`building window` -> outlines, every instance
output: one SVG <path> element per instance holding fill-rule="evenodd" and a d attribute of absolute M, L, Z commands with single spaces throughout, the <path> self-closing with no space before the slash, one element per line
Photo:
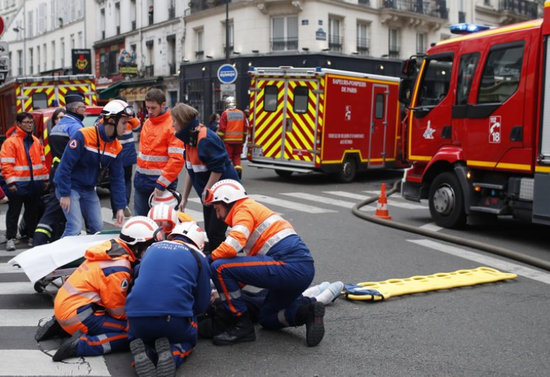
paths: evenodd
<path fill-rule="evenodd" d="M 389 57 L 394 58 L 398 58 L 399 56 L 398 30 L 396 29 L 389 29 L 389 44 L 388 48 L 389 52 Z"/>
<path fill-rule="evenodd" d="M 18 71 L 18 76 L 23 76 L 23 52 L 22 50 L 18 50 L 17 52 L 18 68 L 17 73 Z"/>
<path fill-rule="evenodd" d="M 52 41 L 51 44 L 51 54 L 52 58 L 51 65 L 52 68 L 53 70 L 56 66 L 55 60 L 56 52 L 56 46 L 55 41 Z"/>
<path fill-rule="evenodd" d="M 120 34 L 120 28 L 121 22 L 120 17 L 121 19 L 120 6 L 120 2 L 116 2 L 118 3 L 115 3 L 115 19 L 117 35 Z"/>
<path fill-rule="evenodd" d="M 341 35 L 341 19 L 333 17 L 329 17 L 329 28 L 328 26 L 329 34 L 329 50 L 335 52 L 342 52 L 342 47 L 343 39 Z"/>
<path fill-rule="evenodd" d="M 196 59 L 200 60 L 204 59 L 204 51 L 203 40 L 204 32 L 202 28 L 200 29 L 196 29 L 195 32 L 196 37 L 195 40 L 196 45 L 195 49 Z"/>
<path fill-rule="evenodd" d="M 39 45 L 37 48 L 36 46 L 37 56 L 37 73 L 41 72 L 40 71 L 41 55 L 41 51 Z"/>
<path fill-rule="evenodd" d="M 43 70 L 46 71 L 47 69 L 47 58 L 48 60 L 47 53 L 47 45 L 45 44 L 43 44 L 43 49 L 42 47 L 43 53 Z"/>
<path fill-rule="evenodd" d="M 30 74 L 33 74 L 34 72 L 34 52 L 33 48 L 30 48 L 29 51 L 29 60 Z"/>
<path fill-rule="evenodd" d="M 424 33 L 417 33 L 416 36 L 416 53 L 419 54 L 424 54 L 426 51 L 426 34 Z"/>
<path fill-rule="evenodd" d="M 272 18 L 272 33 L 271 50 L 274 51 L 298 50 L 298 17 L 292 16 L 286 17 L 276 17 Z"/>
<path fill-rule="evenodd" d="M 357 50 L 358 54 L 364 55 L 368 55 L 369 53 L 369 48 L 370 44 L 369 37 L 369 25 L 365 23 L 358 23 L 357 26 Z"/>
<path fill-rule="evenodd" d="M 118 73 L 118 63 L 119 53 L 118 48 L 111 51 L 102 51 L 100 54 L 100 76 L 107 76 L 114 75 Z"/>
<path fill-rule="evenodd" d="M 65 66 L 65 47 L 64 38 L 61 38 L 61 53 L 60 51 L 61 57 L 61 68 L 64 68 Z"/>

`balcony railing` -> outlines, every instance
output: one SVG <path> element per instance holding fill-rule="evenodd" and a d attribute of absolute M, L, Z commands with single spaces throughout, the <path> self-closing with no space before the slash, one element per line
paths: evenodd
<path fill-rule="evenodd" d="M 499 7 L 499 12 L 508 12 L 513 13 L 527 17 L 533 19 L 538 17 L 538 5 L 535 1 L 519 0 L 500 0 Z"/>
<path fill-rule="evenodd" d="M 437 0 L 433 1 L 425 0 L 381 0 L 381 9 L 388 9 L 425 15 L 444 19 L 448 19 L 448 15 L 447 0 Z"/>
<path fill-rule="evenodd" d="M 399 58 L 399 46 L 395 45 L 390 45 L 389 48 L 389 52 L 388 57 L 393 58 Z"/>
<path fill-rule="evenodd" d="M 174 19 L 175 17 L 175 7 L 170 7 L 169 10 L 169 19 Z"/>
<path fill-rule="evenodd" d="M 149 77 L 150 76 L 154 76 L 154 65 L 148 65 L 150 66 L 145 66 L 145 76 Z"/>
<path fill-rule="evenodd" d="M 271 50 L 274 51 L 278 51 L 297 50 L 298 48 L 298 38 L 272 38 L 271 41 Z"/>
<path fill-rule="evenodd" d="M 189 9 L 185 11 L 186 15 L 190 14 L 194 14 L 202 11 L 220 6 L 225 6 L 226 0 L 192 0 L 188 2 Z M 232 3 L 232 0 L 227 0 L 230 3 Z"/>
<path fill-rule="evenodd" d="M 358 0 L 358 4 L 360 4 L 364 5 L 369 6 L 371 5 L 371 1 L 369 0 Z"/>
<path fill-rule="evenodd" d="M 369 53 L 370 47 L 369 49 L 370 44 L 370 40 L 366 38 L 357 38 L 357 45 L 356 49 L 358 54 L 363 55 L 369 55 Z"/>
<path fill-rule="evenodd" d="M 328 46 L 330 51 L 335 52 L 342 52 L 343 42 L 343 37 L 336 35 L 329 35 L 328 38 Z"/>

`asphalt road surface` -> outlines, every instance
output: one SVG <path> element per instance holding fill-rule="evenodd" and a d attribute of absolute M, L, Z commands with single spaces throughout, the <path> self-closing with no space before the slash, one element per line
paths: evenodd
<path fill-rule="evenodd" d="M 346 283 L 373 282 L 475 268 L 485 266 L 517 274 L 517 278 L 500 282 L 390 298 L 381 302 L 349 301 L 341 297 L 326 309 L 326 336 L 318 347 L 308 348 L 305 344 L 305 328 L 291 328 L 275 332 L 263 330 L 257 326 L 257 341 L 228 347 L 217 347 L 207 340 L 201 340 L 188 361 L 178 370 L 178 376 L 452 376 L 547 376 L 550 369 L 549 351 L 550 273 L 518 262 L 479 251 L 364 221 L 351 213 L 351 206 L 365 198 L 377 196 L 382 182 L 389 186 L 403 176 L 400 171 L 362 173 L 357 181 L 350 184 L 340 184 L 321 174 L 294 175 L 288 179 L 280 179 L 273 171 L 245 168 L 243 183 L 252 197 L 278 212 L 293 224 L 313 253 L 316 265 L 315 283 L 340 280 Z M 5 264 L 15 254 L 1 250 L 0 255 L 0 376 L 134 376 L 128 353 L 68 360 L 64 363 L 53 363 L 50 358 L 59 344 L 54 340 L 37 344 L 33 339 L 38 320 L 52 314 L 52 300 L 48 294 L 34 292 L 33 286 L 22 272 Z M 431 222 L 426 203 L 405 202 L 397 193 L 390 197 L 388 207 L 392 220 L 507 248 L 549 261 L 548 228 L 518 222 L 505 218 L 493 223 L 481 223 L 460 231 L 441 230 Z M 100 191 L 106 227 L 113 227 L 107 191 Z M 198 219 L 202 219 L 200 203 L 195 195 L 188 211 Z M 361 210 L 373 214 L 376 208 L 374 203 Z M 26 246 L 19 243 L 17 253 L 24 251 Z M 5 220 L 1 217 L 0 227 L 5 230 Z M 6 206 L 1 206 L 0 211 L 5 214 Z"/>

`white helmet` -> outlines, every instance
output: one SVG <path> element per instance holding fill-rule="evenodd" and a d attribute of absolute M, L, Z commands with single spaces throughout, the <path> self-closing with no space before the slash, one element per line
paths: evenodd
<path fill-rule="evenodd" d="M 106 105 L 104 107 L 101 112 L 101 115 L 105 117 L 134 117 L 134 112 L 133 108 L 128 105 L 125 101 L 119 100 L 112 100 Z"/>
<path fill-rule="evenodd" d="M 144 216 L 135 216 L 126 221 L 121 230 L 119 238 L 127 244 L 130 245 L 135 245 L 141 243 L 160 241 L 164 238 L 164 235 L 161 228 L 156 222 L 149 218 Z"/>
<path fill-rule="evenodd" d="M 205 232 L 198 226 L 196 222 L 184 222 L 175 226 L 168 238 L 171 240 L 177 235 L 183 236 L 189 239 L 197 247 L 199 251 L 203 251 L 205 244 Z"/>
<path fill-rule="evenodd" d="M 170 233 L 179 222 L 178 215 L 176 211 L 172 206 L 162 203 L 157 205 L 152 206 L 148 213 L 147 217 L 155 221 L 157 225 L 162 227 L 165 234 Z"/>
<path fill-rule="evenodd" d="M 225 98 L 225 105 L 226 109 L 228 109 L 232 110 L 236 108 L 236 101 L 235 97 L 229 96 Z"/>
<path fill-rule="evenodd" d="M 161 204 L 165 204 L 173 208 L 177 208 L 181 202 L 182 197 L 180 193 L 174 190 L 168 189 L 164 191 L 160 196 L 155 196 L 153 192 L 149 199 L 149 206 L 152 207 Z"/>
<path fill-rule="evenodd" d="M 230 179 L 227 179 L 216 182 L 208 191 L 205 200 L 205 204 L 212 204 L 218 202 L 223 202 L 229 204 L 248 197 L 244 187 L 238 181 Z"/>

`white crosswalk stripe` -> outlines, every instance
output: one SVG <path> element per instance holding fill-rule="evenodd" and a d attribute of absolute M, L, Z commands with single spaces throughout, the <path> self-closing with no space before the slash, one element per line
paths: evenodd
<path fill-rule="evenodd" d="M 52 362 L 51 356 L 39 350 L 7 350 L 3 349 L 0 353 L 0 376 L 79 376 L 110 376 L 104 357 L 75 358 L 62 362 L 56 363 Z"/>
<path fill-rule="evenodd" d="M 34 294 L 36 293 L 33 287 L 33 283 L 27 281 L 24 282 L 10 282 L 0 283 L 0 295 L 29 294 Z"/>
<path fill-rule="evenodd" d="M 388 197 L 387 198 L 388 202 L 388 206 L 392 206 L 401 208 L 410 209 L 427 209 L 429 206 L 422 204 L 416 204 L 406 201 L 406 199 L 402 198 L 400 194 L 397 193 Z M 363 192 L 372 194 L 376 196 L 380 196 L 380 191 L 367 190 Z"/>
<path fill-rule="evenodd" d="M 352 202 L 340 200 L 322 196 L 299 192 L 293 193 L 281 193 L 284 195 L 316 202 L 328 204 L 337 206 L 350 209 L 356 204 L 356 202 Z"/>
<path fill-rule="evenodd" d="M 282 199 L 280 199 L 263 195 L 250 195 L 250 197 L 257 201 L 261 203 L 265 203 L 280 207 L 299 211 L 314 214 L 327 213 L 336 212 L 336 211 L 299 203 Z"/>
<path fill-rule="evenodd" d="M 7 264 L 8 263 L 0 263 L 0 273 L 24 273 L 21 269 Z M 0 293 L 1 295 L 1 291 L 0 289 Z"/>

